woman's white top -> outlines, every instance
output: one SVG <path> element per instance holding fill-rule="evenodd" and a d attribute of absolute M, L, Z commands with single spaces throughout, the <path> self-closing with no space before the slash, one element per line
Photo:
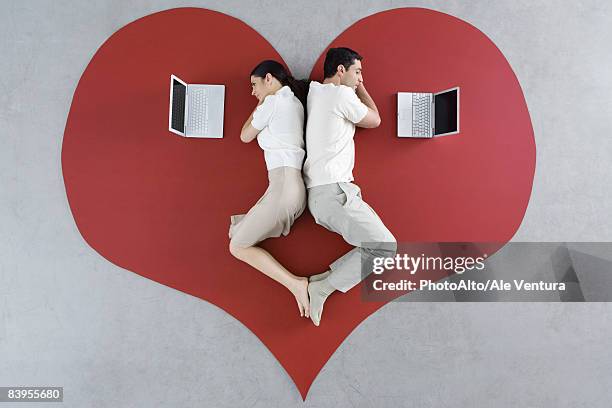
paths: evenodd
<path fill-rule="evenodd" d="M 257 137 L 259 146 L 263 149 L 266 165 L 268 170 L 284 166 L 294 167 L 301 170 L 305 155 L 303 131 L 304 113 L 303 105 L 288 86 L 283 86 L 274 94 L 266 96 L 263 103 L 254 111 L 251 125 L 260 131 Z"/>

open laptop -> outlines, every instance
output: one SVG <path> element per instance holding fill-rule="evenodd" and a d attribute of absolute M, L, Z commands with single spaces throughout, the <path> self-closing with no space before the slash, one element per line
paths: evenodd
<path fill-rule="evenodd" d="M 398 137 L 427 138 L 457 134 L 459 133 L 459 101 L 460 91 L 459 86 L 436 93 L 398 92 Z"/>
<path fill-rule="evenodd" d="M 170 99 L 169 122 L 169 130 L 174 133 L 185 137 L 208 138 L 223 138 L 224 98 L 225 85 L 214 85 L 188 84 L 171 74 L 170 81 Z"/>

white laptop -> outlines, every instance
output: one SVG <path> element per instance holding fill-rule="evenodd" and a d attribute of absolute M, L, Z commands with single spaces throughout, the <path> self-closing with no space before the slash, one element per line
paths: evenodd
<path fill-rule="evenodd" d="M 398 92 L 398 137 L 423 138 L 429 138 L 457 134 L 459 133 L 459 87 L 457 87 L 435 93 Z"/>
<path fill-rule="evenodd" d="M 224 101 L 225 85 L 188 84 L 171 74 L 170 81 L 169 131 L 185 137 L 208 138 L 223 138 Z"/>

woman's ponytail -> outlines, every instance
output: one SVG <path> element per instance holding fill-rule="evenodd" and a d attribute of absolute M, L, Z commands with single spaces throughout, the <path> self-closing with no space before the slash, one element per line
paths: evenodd
<path fill-rule="evenodd" d="M 297 80 L 291 76 L 287 76 L 287 84 L 290 88 L 294 94 L 300 101 L 304 107 L 304 111 L 306 111 L 307 105 L 307 96 L 309 88 L 310 80 Z"/>

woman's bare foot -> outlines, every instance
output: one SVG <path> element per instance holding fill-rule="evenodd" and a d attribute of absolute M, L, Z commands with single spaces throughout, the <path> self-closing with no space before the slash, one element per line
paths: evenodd
<path fill-rule="evenodd" d="M 304 277 L 297 278 L 294 286 L 291 290 L 295 297 L 300 311 L 300 316 L 310 318 L 310 305 L 308 291 L 308 285 L 309 283 L 308 278 Z"/>

